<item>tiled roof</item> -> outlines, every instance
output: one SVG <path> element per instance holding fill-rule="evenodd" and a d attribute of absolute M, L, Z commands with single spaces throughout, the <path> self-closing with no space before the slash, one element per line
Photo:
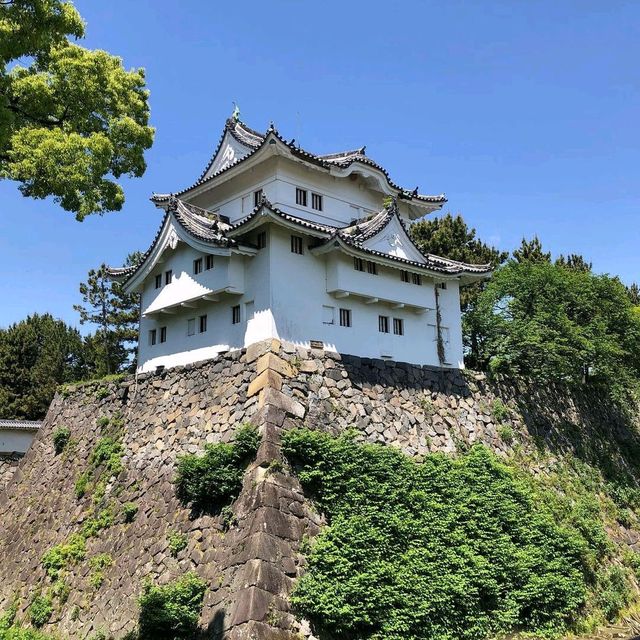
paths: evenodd
<path fill-rule="evenodd" d="M 373 167 L 378 170 L 384 175 L 389 186 L 398 192 L 398 197 L 405 200 L 414 200 L 438 204 L 444 204 L 447 200 L 444 195 L 424 195 L 418 193 L 417 188 L 412 191 L 406 190 L 393 182 L 386 169 L 365 155 L 366 147 L 362 147 L 358 149 L 323 155 L 316 155 L 303 149 L 295 144 L 295 140 L 286 141 L 278 132 L 272 123 L 266 133 L 262 134 L 252 129 L 241 121 L 230 118 L 226 122 L 217 146 L 205 169 L 194 184 L 176 193 L 179 197 L 196 187 L 207 182 L 243 162 L 252 156 L 263 147 L 269 134 L 273 134 L 280 142 L 286 146 L 293 155 L 306 161 L 326 169 L 333 167 L 346 168 L 355 162 Z M 215 173 L 207 175 L 218 153 L 227 132 L 250 149 L 249 153 L 226 166 Z M 167 194 L 154 194 L 151 199 L 156 203 L 167 202 L 171 197 Z"/>
<path fill-rule="evenodd" d="M 41 427 L 42 423 L 41 421 L 13 420 L 0 419 L 0 429 L 26 430 L 33 431 L 37 430 Z"/>

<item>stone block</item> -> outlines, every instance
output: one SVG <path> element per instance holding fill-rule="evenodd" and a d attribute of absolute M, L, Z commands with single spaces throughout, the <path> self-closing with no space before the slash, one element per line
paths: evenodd
<path fill-rule="evenodd" d="M 255 378 L 250 384 L 247 393 L 249 397 L 253 396 L 265 388 L 272 388 L 279 391 L 282 387 L 282 376 L 274 370 L 266 369 Z"/>
<path fill-rule="evenodd" d="M 269 352 L 262 355 L 257 361 L 256 368 L 257 373 L 260 374 L 266 370 L 273 370 L 285 377 L 292 377 L 295 375 L 295 371 L 289 363 L 273 353 Z"/>

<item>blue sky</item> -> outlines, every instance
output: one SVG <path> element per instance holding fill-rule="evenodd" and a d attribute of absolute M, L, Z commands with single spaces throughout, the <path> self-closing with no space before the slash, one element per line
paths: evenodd
<path fill-rule="evenodd" d="M 595 271 L 617 274 L 627 283 L 639 279 L 640 164 L 640 3 L 611 0 L 461 1 L 354 2 L 284 0 L 232 2 L 144 0 L 75 1 L 88 26 L 84 46 L 105 49 L 124 58 L 126 67 L 146 67 L 156 142 L 147 156 L 148 170 L 142 179 L 125 181 L 126 204 L 122 211 L 78 222 L 52 202 L 23 199 L 13 182 L 0 181 L 0 327 L 36 312 L 48 312 L 77 325 L 78 284 L 89 269 L 103 262 L 119 265 L 129 251 L 148 247 L 162 216 L 147 200 L 152 192 L 175 191 L 193 182 L 207 162 L 235 99 L 247 124 L 263 131 L 272 119 L 282 134 L 314 152 L 325 153 L 367 144 L 367 153 L 387 168 L 395 182 L 428 193 L 447 193 L 447 211 L 460 212 L 485 240 L 511 250 L 522 237 L 537 234 L 552 253 L 580 252 L 593 262 Z"/>

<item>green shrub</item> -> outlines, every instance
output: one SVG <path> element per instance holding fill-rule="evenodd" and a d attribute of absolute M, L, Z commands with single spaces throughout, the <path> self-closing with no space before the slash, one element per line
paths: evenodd
<path fill-rule="evenodd" d="M 611 568 L 602 578 L 598 595 L 598 604 L 603 613 L 606 620 L 610 622 L 614 621 L 621 610 L 629 604 L 630 598 L 630 591 L 627 579 L 627 572 L 621 568 L 616 566 Z"/>
<path fill-rule="evenodd" d="M 514 440 L 514 432 L 512 427 L 508 424 L 501 424 L 497 429 L 498 434 L 500 438 L 505 444 L 509 445 L 513 444 Z"/>
<path fill-rule="evenodd" d="M 74 488 L 75 495 L 77 499 L 81 499 L 86 493 L 87 489 L 90 479 L 90 475 L 88 471 L 84 471 L 86 472 L 81 473 L 76 480 Z"/>
<path fill-rule="evenodd" d="M 48 622 L 53 612 L 53 606 L 51 600 L 48 596 L 39 595 L 35 595 L 31 601 L 28 611 L 28 616 L 31 623 L 38 629 Z"/>
<path fill-rule="evenodd" d="M 82 534 L 85 538 L 95 537 L 101 530 L 111 527 L 114 523 L 114 516 L 112 507 L 110 506 L 99 511 L 97 515 L 89 518 L 83 523 Z"/>
<path fill-rule="evenodd" d="M 109 554 L 103 553 L 95 556 L 89 560 L 89 565 L 91 569 L 89 580 L 90 583 L 93 588 L 97 589 L 104 583 L 104 570 L 113 565 L 113 557 Z"/>
<path fill-rule="evenodd" d="M 61 426 L 54 430 L 52 436 L 54 447 L 55 453 L 58 454 L 62 453 L 62 452 L 68 443 L 70 438 L 70 432 L 69 428 L 65 426 Z"/>
<path fill-rule="evenodd" d="M 133 522 L 138 511 L 138 507 L 135 503 L 130 502 L 123 504 L 123 514 L 125 523 L 129 523 Z"/>
<path fill-rule="evenodd" d="M 197 625 L 207 584 L 194 573 L 190 572 L 174 582 L 164 586 L 156 586 L 149 583 L 144 584 L 143 592 L 139 600 L 140 611 L 139 622 L 139 640 L 177 640 L 193 638 L 197 631 Z"/>
<path fill-rule="evenodd" d="M 118 438 L 111 436 L 103 436 L 98 441 L 90 456 L 89 461 L 94 468 L 104 465 L 104 466 L 111 476 L 117 475 L 122 469 L 121 459 L 123 452 L 122 444 Z"/>
<path fill-rule="evenodd" d="M 110 421 L 108 417 L 106 416 L 101 416 L 97 419 L 96 423 L 97 425 L 101 430 L 106 428 L 109 425 Z"/>
<path fill-rule="evenodd" d="M 551 512 L 535 498 L 531 488 L 483 446 L 476 446 L 455 460 L 438 453 L 427 456 L 420 465 L 392 447 L 356 444 L 352 433 L 335 438 L 325 433 L 301 429 L 286 432 L 282 445 L 304 488 L 329 520 L 312 545 L 305 574 L 298 582 L 290 600 L 299 614 L 311 620 L 316 634 L 338 640 L 472 640 L 515 630 L 529 631 L 544 635 L 562 632 L 569 626 L 587 600 L 589 568 L 585 557 L 588 544 L 580 534 L 556 523 Z"/>
<path fill-rule="evenodd" d="M 186 548 L 188 543 L 188 539 L 186 534 L 178 532 L 170 532 L 168 536 L 168 546 L 172 557 L 177 557 L 178 553 Z"/>
<path fill-rule="evenodd" d="M 54 546 L 42 556 L 41 563 L 47 574 L 54 581 L 60 577 L 62 571 L 66 570 L 69 566 L 83 560 L 86 554 L 86 546 L 84 537 L 79 534 L 72 534 L 68 539 L 66 543 Z"/>
<path fill-rule="evenodd" d="M 500 398 L 495 398 L 491 406 L 491 412 L 494 419 L 497 423 L 501 423 L 509 418 L 510 412 L 508 406 L 504 404 Z"/>
<path fill-rule="evenodd" d="M 256 454 L 259 443 L 259 436 L 256 428 L 246 424 L 238 430 L 232 444 L 221 443 L 205 445 L 204 456 L 186 455 L 179 458 L 178 463 L 177 475 L 175 480 L 177 497 L 185 504 L 191 503 L 196 512 L 217 512 L 238 494 L 241 488 L 244 471 L 248 463 Z"/>
<path fill-rule="evenodd" d="M 106 398 L 109 394 L 109 390 L 107 387 L 99 386 L 96 388 L 95 395 L 96 399 L 100 400 Z"/>

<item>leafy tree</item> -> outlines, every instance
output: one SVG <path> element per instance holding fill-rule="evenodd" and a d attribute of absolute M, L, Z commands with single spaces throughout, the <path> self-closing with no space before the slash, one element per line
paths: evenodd
<path fill-rule="evenodd" d="M 494 268 L 506 261 L 509 254 L 487 244 L 477 238 L 475 229 L 468 226 L 460 215 L 454 217 L 449 213 L 444 216 L 415 223 L 410 229 L 412 238 L 422 252 L 472 264 L 489 264 Z M 478 362 L 480 343 L 482 337 L 478 332 L 478 328 L 470 321 L 472 317 L 467 314 L 475 308 L 479 294 L 486 287 L 486 282 L 479 282 L 461 288 L 460 296 L 462 312 L 466 315 L 463 325 L 463 336 L 467 354 L 467 363 L 471 366 L 477 366 Z"/>
<path fill-rule="evenodd" d="M 23 195 L 37 198 L 53 197 L 64 209 L 75 213 L 79 221 L 89 214 L 121 209 L 124 201 L 123 189 L 115 180 L 124 175 L 139 177 L 145 172 L 144 151 L 152 146 L 154 130 L 149 126 L 148 92 L 145 88 L 144 69 L 125 71 L 121 59 L 99 50 L 90 51 L 69 41 L 84 36 L 84 23 L 71 2 L 60 0 L 3 0 L 0 4 L 0 177 L 18 181 Z"/>
<path fill-rule="evenodd" d="M 73 307 L 80 314 L 80 324 L 90 323 L 98 327 L 96 333 L 87 339 L 87 349 L 94 363 L 97 376 L 102 376 L 120 371 L 124 368 L 134 366 L 138 329 L 140 296 L 136 293 L 128 294 L 124 291 L 122 284 L 108 278 L 105 265 L 89 271 L 87 281 L 80 284 L 79 288 L 84 304 Z M 142 256 L 138 251 L 128 255 L 124 265 L 129 266 L 137 264 Z"/>
<path fill-rule="evenodd" d="M 628 296 L 631 302 L 634 306 L 639 307 L 640 305 L 640 289 L 635 282 L 626 288 Z"/>
<path fill-rule="evenodd" d="M 0 331 L 0 417 L 8 419 L 41 419 L 45 414 L 58 385 L 88 376 L 89 369 L 86 362 L 82 338 L 77 330 L 54 318 L 49 314 L 40 315 L 35 314 Z"/>
<path fill-rule="evenodd" d="M 579 271 L 588 272 L 592 271 L 592 263 L 585 260 L 584 257 L 578 254 L 568 254 L 567 256 L 561 255 L 556 259 L 555 263 L 556 265 Z"/>
<path fill-rule="evenodd" d="M 532 240 L 522 239 L 520 247 L 513 251 L 513 259 L 517 262 L 547 263 L 551 262 L 551 252 L 543 252 L 541 243 L 538 237 L 534 236 Z"/>
<path fill-rule="evenodd" d="M 640 316 L 635 313 L 624 286 L 617 278 L 552 264 L 548 261 L 512 260 L 496 272 L 479 300 L 474 319 L 483 335 L 481 358 L 493 371 L 525 376 L 541 381 L 557 380 L 572 383 L 581 382 L 586 371 L 591 371 L 593 380 L 604 384 L 615 393 L 631 388 L 640 373 Z"/>

